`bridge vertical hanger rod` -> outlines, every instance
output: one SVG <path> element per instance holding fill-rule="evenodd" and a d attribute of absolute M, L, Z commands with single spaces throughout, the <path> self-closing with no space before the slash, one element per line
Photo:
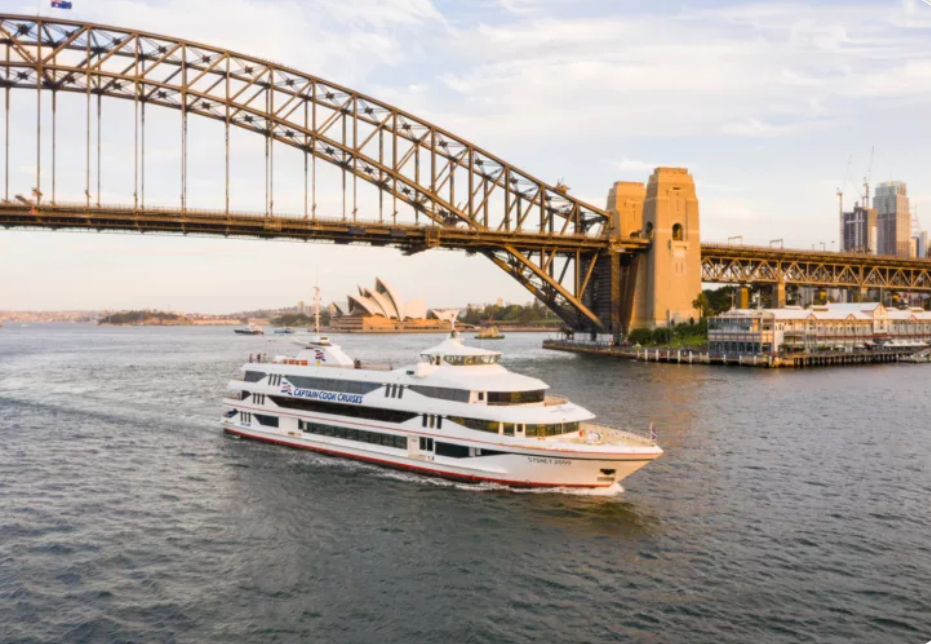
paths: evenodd
<path fill-rule="evenodd" d="M 88 29 L 86 43 L 85 65 L 86 79 L 86 183 L 85 187 L 86 209 L 90 210 L 90 184 L 91 162 L 91 78 L 90 70 L 91 68 L 91 43 L 93 36 L 93 32 Z"/>
<path fill-rule="evenodd" d="M 347 213 L 347 188 L 346 165 L 349 164 L 344 152 L 343 154 L 341 167 L 342 177 L 342 220 L 345 221 Z M 346 113 L 344 108 L 340 108 L 342 125 L 342 139 L 341 141 L 343 149 L 345 149 L 347 140 L 347 134 Z"/>
<path fill-rule="evenodd" d="M 397 112 L 395 111 L 392 117 L 393 126 L 392 127 L 392 170 L 398 173 L 398 141 L 397 118 Z M 398 212 L 397 207 L 397 177 L 391 179 L 393 186 L 392 194 L 393 202 L 393 211 L 392 218 L 395 225 L 397 222 L 397 216 Z"/>
<path fill-rule="evenodd" d="M 267 122 L 268 126 L 267 131 L 269 143 L 269 214 L 274 216 L 274 150 L 273 121 L 269 118 Z M 269 86 L 267 91 L 268 99 L 268 114 L 274 114 L 274 69 L 269 66 Z"/>
<path fill-rule="evenodd" d="M 134 208 L 134 213 L 138 208 L 138 178 L 139 170 L 138 166 L 139 158 L 139 133 L 138 129 L 139 111 L 139 93 L 140 89 L 139 80 L 139 56 L 140 52 L 139 37 L 137 36 L 134 43 L 134 144 L 134 190 L 133 194 Z"/>
<path fill-rule="evenodd" d="M 354 154 L 353 159 L 353 164 L 357 166 L 357 156 L 359 152 L 358 147 L 358 97 L 353 96 L 353 100 L 353 150 Z M 357 218 L 357 178 L 358 166 L 352 176 L 353 188 L 353 202 L 352 219 L 355 224 Z"/>
<path fill-rule="evenodd" d="M 181 209 L 182 214 L 186 213 L 187 169 L 187 122 L 188 118 L 187 109 L 187 59 L 186 44 L 182 44 L 181 50 L 181 120 Z"/>
<path fill-rule="evenodd" d="M 379 125 L 379 163 L 380 167 L 384 167 L 384 131 L 381 125 Z M 384 190 L 378 190 L 379 204 L 379 222 L 383 223 L 384 219 L 383 215 L 384 199 Z M 379 178 L 381 184 L 385 179 L 383 171 L 379 170 Z"/>
<path fill-rule="evenodd" d="M 420 173 L 421 165 L 420 161 L 421 145 L 421 139 L 414 135 L 415 155 L 415 183 L 418 187 L 421 186 L 420 179 Z M 415 215 L 415 224 L 419 225 L 420 209 L 419 207 L 415 207 L 414 213 Z M 415 202 L 415 206 L 420 206 L 421 204 L 418 196 Z"/>
<path fill-rule="evenodd" d="M 270 197 L 269 188 L 269 171 L 270 151 L 269 147 L 270 143 L 270 121 L 268 115 L 265 119 L 265 172 L 264 176 L 265 188 L 265 200 L 264 209 L 265 217 L 269 217 L 269 201 Z M 269 97 L 268 90 L 266 90 L 266 116 L 269 111 Z M 268 68 L 269 73 L 272 71 Z"/>
<path fill-rule="evenodd" d="M 225 214 L 229 217 L 230 205 L 230 76 L 231 72 L 230 68 L 231 64 L 230 56 L 227 52 L 225 55 L 226 64 L 225 85 L 226 98 L 225 105 Z"/>
<path fill-rule="evenodd" d="M 505 166 L 503 175 L 504 181 L 504 198 L 505 202 L 504 215 L 504 231 L 511 231 L 511 199 L 510 184 L 510 169 Z"/>
<path fill-rule="evenodd" d="M 483 174 L 482 180 L 483 186 L 483 219 L 484 225 L 487 229 L 489 222 L 489 194 L 490 192 L 488 184 L 488 175 Z"/>
<path fill-rule="evenodd" d="M 309 138 L 306 133 L 309 127 L 309 120 L 308 116 L 309 112 L 308 101 L 305 95 L 304 98 L 304 128 L 305 132 L 304 141 L 304 218 L 308 219 L 308 154 Z"/>
<path fill-rule="evenodd" d="M 453 160 L 452 155 L 448 151 L 448 146 L 447 148 L 447 154 L 451 157 L 447 159 L 447 164 L 449 171 L 450 184 L 449 203 L 454 207 L 456 207 L 455 192 L 455 179 L 457 166 L 457 162 Z"/>
<path fill-rule="evenodd" d="M 431 143 L 431 194 L 435 200 L 436 192 L 436 168 L 437 164 L 436 153 L 436 129 L 431 127 L 430 131 Z M 435 219 L 433 219 L 431 223 L 435 223 Z"/>
<path fill-rule="evenodd" d="M 474 220 L 475 216 L 474 207 L 474 176 L 475 172 L 474 167 L 474 154 L 473 149 L 470 145 L 468 149 L 468 192 L 467 213 L 470 219 Z"/>
<path fill-rule="evenodd" d="M 100 208 L 101 204 L 101 197 L 102 175 L 101 171 L 102 149 L 101 139 L 102 131 L 101 125 L 102 121 L 102 94 L 98 83 L 97 102 L 97 207 Z"/>
<path fill-rule="evenodd" d="M 36 88 L 37 92 L 36 115 L 36 177 L 35 196 L 37 206 L 41 200 L 41 123 L 41 100 L 42 90 L 41 83 L 42 75 L 41 54 L 41 23 L 37 20 L 36 27 L 36 38 L 37 42 L 36 61 Z"/>
<path fill-rule="evenodd" d="M 312 189 L 311 204 L 312 204 L 311 213 L 311 218 L 316 220 L 316 154 L 311 154 Z M 312 109 L 311 127 L 311 131 L 317 133 L 317 115 L 316 111 L 317 105 L 316 95 L 317 91 L 317 84 L 314 80 L 311 87 L 312 97 L 311 111 Z M 316 140 L 312 138 L 311 143 L 315 151 L 316 148 Z"/>
<path fill-rule="evenodd" d="M 52 107 L 52 166 L 51 170 L 52 180 L 52 197 L 51 202 L 53 205 L 56 201 L 56 188 L 57 184 L 56 179 L 57 165 L 56 161 L 57 151 L 57 91 L 52 89 L 52 99 L 51 103 Z"/>
<path fill-rule="evenodd" d="M 6 46 L 6 78 L 7 84 L 5 94 L 5 201 L 9 202 L 9 154 L 10 132 L 10 74 L 11 68 L 9 64 L 10 60 L 10 49 L 11 45 L 9 41 Z"/>
<path fill-rule="evenodd" d="M 146 139 L 145 135 L 146 127 L 145 128 L 146 121 L 145 117 L 146 111 L 146 100 L 142 99 L 140 109 L 141 131 L 140 178 L 140 203 L 143 209 L 145 208 L 145 145 Z M 144 56 L 142 59 L 142 77 L 145 77 L 146 61 Z M 140 86 L 140 92 L 145 92 L 145 86 L 143 82 Z"/>

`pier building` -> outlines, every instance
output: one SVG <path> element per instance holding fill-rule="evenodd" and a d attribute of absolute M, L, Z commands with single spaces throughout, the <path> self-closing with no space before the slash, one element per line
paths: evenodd
<path fill-rule="evenodd" d="M 711 353 L 734 354 L 770 354 L 840 350 L 851 351 L 887 346 L 931 344 L 931 312 L 918 308 L 889 308 L 880 303 L 821 304 L 807 309 L 799 307 L 788 307 L 776 309 L 735 309 L 709 319 L 709 348 Z"/>

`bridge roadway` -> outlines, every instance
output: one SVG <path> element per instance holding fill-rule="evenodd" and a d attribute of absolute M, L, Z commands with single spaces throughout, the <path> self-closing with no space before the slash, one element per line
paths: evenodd
<path fill-rule="evenodd" d="M 878 289 L 923 292 L 931 291 L 931 259 L 914 259 L 856 253 L 846 253 L 704 243 L 701 248 L 702 282 L 748 285 L 790 285 L 832 288 Z"/>
<path fill-rule="evenodd" d="M 422 225 L 371 220 L 290 216 L 268 216 L 258 213 L 189 209 L 182 212 L 176 207 L 152 207 L 138 208 L 131 205 L 91 205 L 72 203 L 44 204 L 38 207 L 25 203 L 0 201 L 0 226 L 10 229 L 83 230 L 102 232 L 168 233 L 265 239 L 282 239 L 398 247 L 409 253 L 440 247 L 479 252 L 488 249 L 514 247 L 526 253 L 562 254 L 575 252 L 613 250 L 619 252 L 637 251 L 649 247 L 648 240 L 633 239 L 607 244 L 604 237 L 581 234 L 476 229 L 458 225 Z"/>
<path fill-rule="evenodd" d="M 498 248 L 514 247 L 525 253 L 537 253 L 543 256 L 598 251 L 637 253 L 648 250 L 650 242 L 641 238 L 610 241 L 601 236 L 474 229 L 458 226 L 421 225 L 365 220 L 349 221 L 338 218 L 306 218 L 204 210 L 123 206 L 102 206 L 60 203 L 37 208 L 24 203 L 0 203 L 0 225 L 9 229 L 82 230 L 105 232 L 167 233 L 266 239 L 280 239 L 398 247 L 408 254 L 441 247 L 489 254 Z M 724 244 L 703 243 L 701 248 L 702 282 L 747 285 L 790 285 L 834 288 L 885 289 L 907 291 L 931 291 L 931 259 L 908 259 L 853 253 L 843 253 Z"/>

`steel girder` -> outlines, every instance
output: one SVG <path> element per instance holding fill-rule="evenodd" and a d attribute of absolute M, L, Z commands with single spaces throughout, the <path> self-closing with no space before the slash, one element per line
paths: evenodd
<path fill-rule="evenodd" d="M 907 291 L 931 291 L 931 259 L 909 259 L 853 253 L 840 253 L 775 249 L 756 247 L 702 244 L 702 278 L 704 282 L 743 284 L 775 284 L 779 283 L 832 288 L 880 288 Z"/>
<path fill-rule="evenodd" d="M 570 276 L 568 288 L 556 278 L 555 257 L 578 266 L 579 253 L 592 253 L 588 244 L 575 244 L 571 238 L 597 239 L 606 248 L 619 248 L 608 241 L 608 213 L 568 194 L 566 187 L 549 185 L 469 142 L 402 110 L 334 83 L 262 59 L 198 43 L 140 31 L 90 23 L 0 13 L 0 41 L 5 47 L 4 60 L 0 60 L 1 87 L 86 94 L 90 106 L 90 96 L 120 98 L 142 107 L 153 105 L 181 110 L 184 141 L 188 114 L 219 120 L 227 127 L 227 213 L 229 209 L 228 128 L 236 127 L 264 136 L 268 144 L 280 143 L 302 151 L 306 158 L 320 159 L 379 189 L 379 220 L 383 220 L 384 195 L 391 200 L 389 217 L 396 223 L 400 206 L 438 226 L 463 228 L 477 233 L 530 234 L 566 237 L 557 250 L 535 254 L 526 245 L 474 246 L 474 251 L 485 253 L 577 328 L 603 328 L 603 323 L 584 303 L 584 279 Z M 182 159 L 181 213 L 186 211 L 186 147 Z M 427 240 L 425 247 L 445 245 Z M 567 271 L 560 269 L 561 280 L 567 279 Z M 88 213 L 91 204 L 88 178 Z M 273 199 L 266 209 L 273 213 Z"/>

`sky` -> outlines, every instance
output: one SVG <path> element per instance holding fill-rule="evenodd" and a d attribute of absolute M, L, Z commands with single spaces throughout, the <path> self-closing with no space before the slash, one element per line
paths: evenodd
<path fill-rule="evenodd" d="M 40 13 L 157 32 L 219 46 L 282 63 L 371 95 L 440 125 L 549 183 L 564 180 L 575 195 L 603 208 L 612 181 L 646 181 L 655 166 L 687 167 L 696 179 L 704 242 L 741 235 L 747 244 L 782 239 L 787 247 L 835 246 L 837 241 L 837 189 L 843 187 L 847 208 L 861 198 L 863 179 L 905 181 L 924 228 L 931 228 L 931 5 L 923 0 L 760 2 L 709 0 L 231 0 L 73 0 L 73 11 L 56 11 L 41 0 Z M 0 310 L 164 308 L 216 312 L 283 306 L 310 299 L 317 274 L 325 301 L 339 299 L 380 275 L 407 298 L 424 298 L 434 308 L 497 300 L 527 302 L 531 295 L 485 258 L 440 249 L 405 258 L 398 250 L 279 242 L 78 233 L 0 231 Z M 132 105 L 104 105 L 102 201 L 132 203 Z M 150 204 L 178 204 L 179 184 L 177 113 L 150 114 L 147 156 L 147 199 Z M 223 208 L 222 126 L 191 123 L 189 206 Z M 84 107 L 76 97 L 62 97 L 58 148 L 76 152 L 59 161 L 58 200 L 83 200 Z M 233 209 L 260 211 L 264 203 L 263 143 L 254 136 L 234 133 Z M 14 93 L 11 122 L 11 192 L 28 193 L 34 184 L 35 146 L 30 128 L 15 125 L 34 122 L 35 93 Z M 276 163 L 276 211 L 302 213 L 302 156 L 283 154 Z M 36 14 L 36 3 L 0 0 L 1 12 Z M 336 212 L 341 197 L 334 190 L 318 196 L 318 212 Z"/>

